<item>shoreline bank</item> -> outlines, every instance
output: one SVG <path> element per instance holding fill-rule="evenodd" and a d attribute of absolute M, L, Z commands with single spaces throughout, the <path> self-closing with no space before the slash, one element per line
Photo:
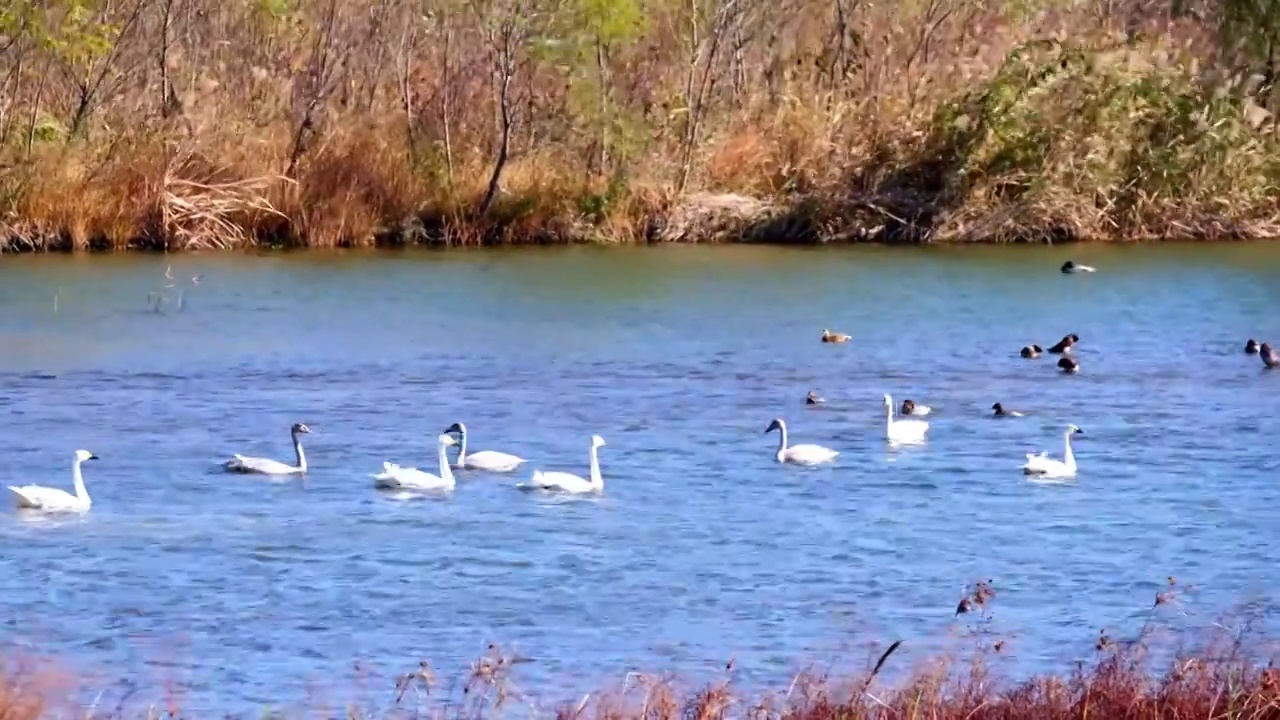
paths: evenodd
<path fill-rule="evenodd" d="M 503 0 L 481 10 L 421 14 L 411 4 L 388 0 L 369 14 L 333 1 L 271 9 L 194 1 L 199 11 L 172 15 L 167 4 L 147 0 L 127 8 L 105 5 L 86 14 L 17 14 L 0 25 L 0 188 L 0 248 L 7 252 L 569 244 L 574 243 L 946 244 L 1268 239 L 1280 237 L 1280 93 L 1266 65 L 1246 51 L 1257 23 L 1205 13 L 1083 4 L 1067 9 L 937 0 L 909 10 L 861 4 L 833 17 L 827 4 L 799 2 L 747 12 L 737 4 L 710 0 L 689 6 L 646 0 L 619 0 L 620 8 L 538 6 L 539 0 Z"/>
<path fill-rule="evenodd" d="M 222 717 L 332 717 L 391 718 L 422 717 L 462 720 L 517 716 L 580 720 L 729 720 L 746 716 L 760 720 L 861 720 L 924 717 L 952 720 L 1086 720 L 1090 718 L 1242 718 L 1262 720 L 1280 719 L 1280 671 L 1270 662 L 1247 657 L 1243 639 L 1221 628 L 1219 640 L 1158 662 L 1150 656 L 1155 629 L 1148 621 L 1133 639 L 1117 639 L 1102 630 L 1085 658 L 1061 672 L 1018 676 L 1006 670 L 1017 642 L 985 626 L 991 618 L 983 616 L 954 637 L 962 647 L 941 656 L 909 660 L 910 640 L 881 643 L 867 649 L 860 671 L 810 667 L 797 672 L 785 686 L 758 689 L 740 681 L 734 658 L 707 669 L 701 681 L 667 673 L 632 671 L 611 684 L 572 698 L 545 698 L 536 688 L 526 691 L 520 667 L 536 661 L 491 644 L 459 673 L 443 673 L 425 659 L 379 681 L 355 662 L 356 679 L 348 689 L 335 678 L 306 693 L 308 700 L 271 702 L 238 715 L 221 710 L 207 714 Z M 0 663 L 0 716 L 8 720 L 36 720 L 55 715 L 82 716 L 87 697 L 111 719 L 155 718 L 158 709 L 171 718 L 197 718 L 203 715 L 180 687 L 168 681 L 156 696 L 131 680 L 98 678 L 89 686 L 51 660 L 12 655 Z"/>
<path fill-rule="evenodd" d="M 477 218 L 430 216 L 412 217 L 394 225 L 378 227 L 363 239 L 349 238 L 314 245 L 305 237 L 242 239 L 232 242 L 178 244 L 173 237 L 126 236 L 122 239 L 99 236 L 77 239 L 66 232 L 50 233 L 29 222 L 0 222 L 0 254 L 143 253 L 332 249 L 481 248 L 594 245 L 753 245 L 783 247 L 856 246 L 883 246 L 1134 245 L 1159 243 L 1254 242 L 1280 239 L 1280 219 L 1247 227 L 1225 227 L 1215 219 L 1216 231 L 1194 230 L 1178 223 L 1157 236 L 1078 236 L 1067 226 L 1008 236 L 952 236 L 935 234 L 932 228 L 903 221 L 872 200 L 831 207 L 807 200 L 783 204 L 731 193 L 696 193 L 663 208 L 655 208 L 641 217 L 639 236 L 608 237 L 576 217 L 553 218 L 539 225 L 501 223 Z M 928 213 L 917 209 L 916 216 Z"/>

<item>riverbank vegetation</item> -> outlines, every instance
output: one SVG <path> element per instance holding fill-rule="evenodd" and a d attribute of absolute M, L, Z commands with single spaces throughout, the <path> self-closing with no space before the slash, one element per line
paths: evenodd
<path fill-rule="evenodd" d="M 996 591 L 990 581 L 977 583 L 960 602 L 946 635 L 953 650 L 940 659 L 911 661 L 910 641 L 899 641 L 873 649 L 862 672 L 809 671 L 798 674 L 786 687 L 764 695 L 741 690 L 732 658 L 701 689 L 690 689 L 673 677 L 629 672 L 616 686 L 558 707 L 548 707 L 523 690 L 518 668 L 530 661 L 491 645 L 455 683 L 437 676 L 427 662 L 398 677 L 392 687 L 362 691 L 359 698 L 335 702 L 335 698 L 317 695 L 305 712 L 265 708 L 262 717 L 430 718 L 434 720 L 474 720 L 500 716 L 543 716 L 566 720 L 844 720 L 918 718 L 941 720 L 1086 720 L 1092 718 L 1174 720 L 1274 720 L 1280 717 L 1280 669 L 1258 660 L 1251 626 L 1266 614 L 1260 606 L 1243 614 L 1238 624 L 1213 623 L 1214 634 L 1169 653 L 1170 632 L 1180 644 L 1196 633 L 1176 619 L 1189 617 L 1182 605 L 1184 589 L 1171 578 L 1149 607 L 1136 634 L 1123 639 L 1104 632 L 1080 651 L 1081 659 L 1059 675 L 1042 675 L 1014 682 L 1001 672 L 1019 654 L 1017 637 L 1001 633 L 989 609 Z M 196 718 L 184 709 L 181 692 L 171 686 L 165 698 L 147 699 L 139 710 L 134 682 L 122 693 L 76 686 L 69 677 L 31 664 L 0 664 L 0 720 L 37 720 L 52 716 L 114 718 Z M 334 679 L 324 682 L 325 693 L 337 692 Z M 94 705 L 86 712 L 80 699 L 88 694 Z"/>
<path fill-rule="evenodd" d="M 1275 61 L 1280 39 L 1280 5 L 1250 0 L 908 0 L 422 0 L 0 0 L 0 245 L 10 250 L 524 243 L 583 241 L 940 242 L 1270 237 L 1280 235 L 1280 145 L 1276 132 Z"/>

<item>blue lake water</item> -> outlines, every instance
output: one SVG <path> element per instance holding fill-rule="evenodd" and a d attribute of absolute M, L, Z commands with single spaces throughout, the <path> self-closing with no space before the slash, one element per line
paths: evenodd
<path fill-rule="evenodd" d="M 1174 621 L 1206 623 L 1240 603 L 1270 598 L 1278 590 L 1280 374 L 1241 352 L 1247 337 L 1280 342 L 1280 245 L 913 250 L 693 247 L 428 253 L 2 258 L 0 270 L 0 481 L 69 487 L 72 451 L 87 447 L 102 458 L 84 469 L 94 509 L 83 517 L 38 521 L 5 506 L 0 513 L 0 644 L 50 655 L 80 671 L 93 691 L 119 695 L 131 683 L 146 701 L 173 691 L 187 711 L 252 713 L 267 705 L 349 700 L 348 687 L 390 695 L 394 675 L 426 659 L 447 677 L 496 642 L 534 660 L 520 667 L 521 687 L 549 705 L 616 683 L 630 670 L 677 672 L 696 681 L 733 658 L 745 684 L 776 685 L 810 662 L 861 669 L 875 644 L 904 638 L 903 664 L 947 649 L 962 588 L 978 578 L 996 581 L 994 620 L 1016 672 L 1060 670 L 1089 653 L 1099 630 L 1136 629 L 1168 574 L 1193 584 Z M 434 468 L 434 437 L 456 420 L 469 425 L 469 448 L 511 451 L 532 461 L 512 476 L 465 471 L 449 496 L 404 501 L 372 489 L 383 460 Z M 563 503 L 514 490 L 535 467 L 586 473 L 589 436 L 602 434 L 603 497 Z M 307 478 L 284 482 L 220 473 L 216 464 L 236 452 L 292 460 L 288 427 L 309 423 Z M 933 406 L 926 445 L 893 450 L 884 442 L 883 393 Z M 1027 451 L 1061 453 L 1064 424 L 1079 424 L 1077 480 L 1060 486 L 1026 482 L 1018 469 Z M 801 468 L 774 463 L 775 436 L 762 433 L 774 416 L 787 420 L 793 441 L 825 444 L 842 452 L 832 466 Z M 1078 333 L 1080 375 L 1059 374 L 1052 358 L 1020 360 L 1018 348 Z M 184 304 L 148 310 L 169 263 Z M 1094 275 L 1062 276 L 1056 269 L 1068 257 L 1100 267 Z M 994 401 L 1029 413 L 1013 421 L 989 418 Z M 818 343 L 823 327 L 853 335 L 848 345 Z M 822 409 L 803 405 L 809 389 L 827 398 Z"/>

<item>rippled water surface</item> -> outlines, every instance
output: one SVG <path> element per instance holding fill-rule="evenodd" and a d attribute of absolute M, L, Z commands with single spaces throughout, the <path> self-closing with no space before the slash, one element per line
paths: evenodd
<path fill-rule="evenodd" d="M 85 469 L 95 506 L 85 517 L 36 522 L 5 506 L 0 518 L 0 640 L 72 661 L 106 690 L 128 677 L 153 697 L 170 684 L 188 708 L 241 712 L 358 686 L 357 661 L 377 694 L 423 658 L 447 674 L 496 641 L 534 659 L 520 674 L 551 703 L 620 680 L 628 670 L 671 670 L 699 678 L 733 656 L 746 682 L 772 683 L 812 661 L 862 667 L 871 642 L 905 638 L 918 657 L 945 642 L 963 585 L 990 576 L 1000 589 L 994 616 L 1021 671 L 1045 670 L 1086 654 L 1099 629 L 1135 627 L 1168 574 L 1200 586 L 1185 611 L 1202 619 L 1278 589 L 1280 376 L 1240 352 L 1246 337 L 1280 341 L 1280 247 L 1241 246 L 1106 249 L 860 250 L 684 248 L 178 258 L 171 261 L 184 306 L 149 312 L 146 294 L 162 285 L 167 259 L 141 258 L 0 258 L 0 473 L 5 484 L 70 485 L 71 451 L 87 447 L 102 458 Z M 532 460 L 514 476 L 465 472 L 451 497 L 404 500 L 374 491 L 370 477 L 387 460 L 432 468 L 435 436 L 455 420 L 469 424 L 471 449 L 504 449 Z M 590 435 L 602 434 L 603 498 L 559 503 L 513 489 L 535 466 L 585 473 Z M 235 452 L 290 459 L 288 425 L 309 423 L 307 479 L 279 483 L 219 473 L 216 463 Z M 1017 470 L 1026 451 L 1060 452 L 1065 423 L 1082 425 L 1077 482 L 1057 485 L 1027 483 Z M 934 406 L 927 445 L 893 450 L 885 444 L 881 394 Z M 788 420 L 793 442 L 821 442 L 842 451 L 834 466 L 806 469 L 774 463 L 775 438 L 762 432 L 774 416 Z M 1081 336 L 1079 376 L 1015 356 L 1030 341 L 1047 346 L 1069 331 Z M 1096 275 L 1059 275 L 1068 253 L 1101 269 Z M 1029 411 L 1022 420 L 989 419 L 992 401 Z M 823 327 L 854 335 L 846 346 L 818 343 Z M 820 410 L 802 404 L 809 389 L 828 399 Z"/>

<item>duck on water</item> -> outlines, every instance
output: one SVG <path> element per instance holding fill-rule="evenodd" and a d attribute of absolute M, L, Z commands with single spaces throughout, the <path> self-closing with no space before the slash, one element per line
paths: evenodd
<path fill-rule="evenodd" d="M 1263 342 L 1260 347 L 1259 353 L 1264 366 L 1269 369 L 1280 367 L 1280 354 L 1271 347 L 1269 343 Z"/>
<path fill-rule="evenodd" d="M 1023 413 L 1018 411 L 1005 409 L 1000 402 L 998 402 L 993 404 L 992 408 L 994 417 L 1022 417 Z"/>
<path fill-rule="evenodd" d="M 904 399 L 901 405 L 900 414 L 904 416 L 914 415 L 915 416 L 924 416 L 931 414 L 931 407 L 922 404 L 918 404 L 910 399 Z"/>
<path fill-rule="evenodd" d="M 1048 352 L 1052 354 L 1062 354 L 1073 351 L 1074 347 L 1080 340 L 1078 335 L 1073 333 L 1065 336 L 1057 343 L 1049 348 Z"/>

